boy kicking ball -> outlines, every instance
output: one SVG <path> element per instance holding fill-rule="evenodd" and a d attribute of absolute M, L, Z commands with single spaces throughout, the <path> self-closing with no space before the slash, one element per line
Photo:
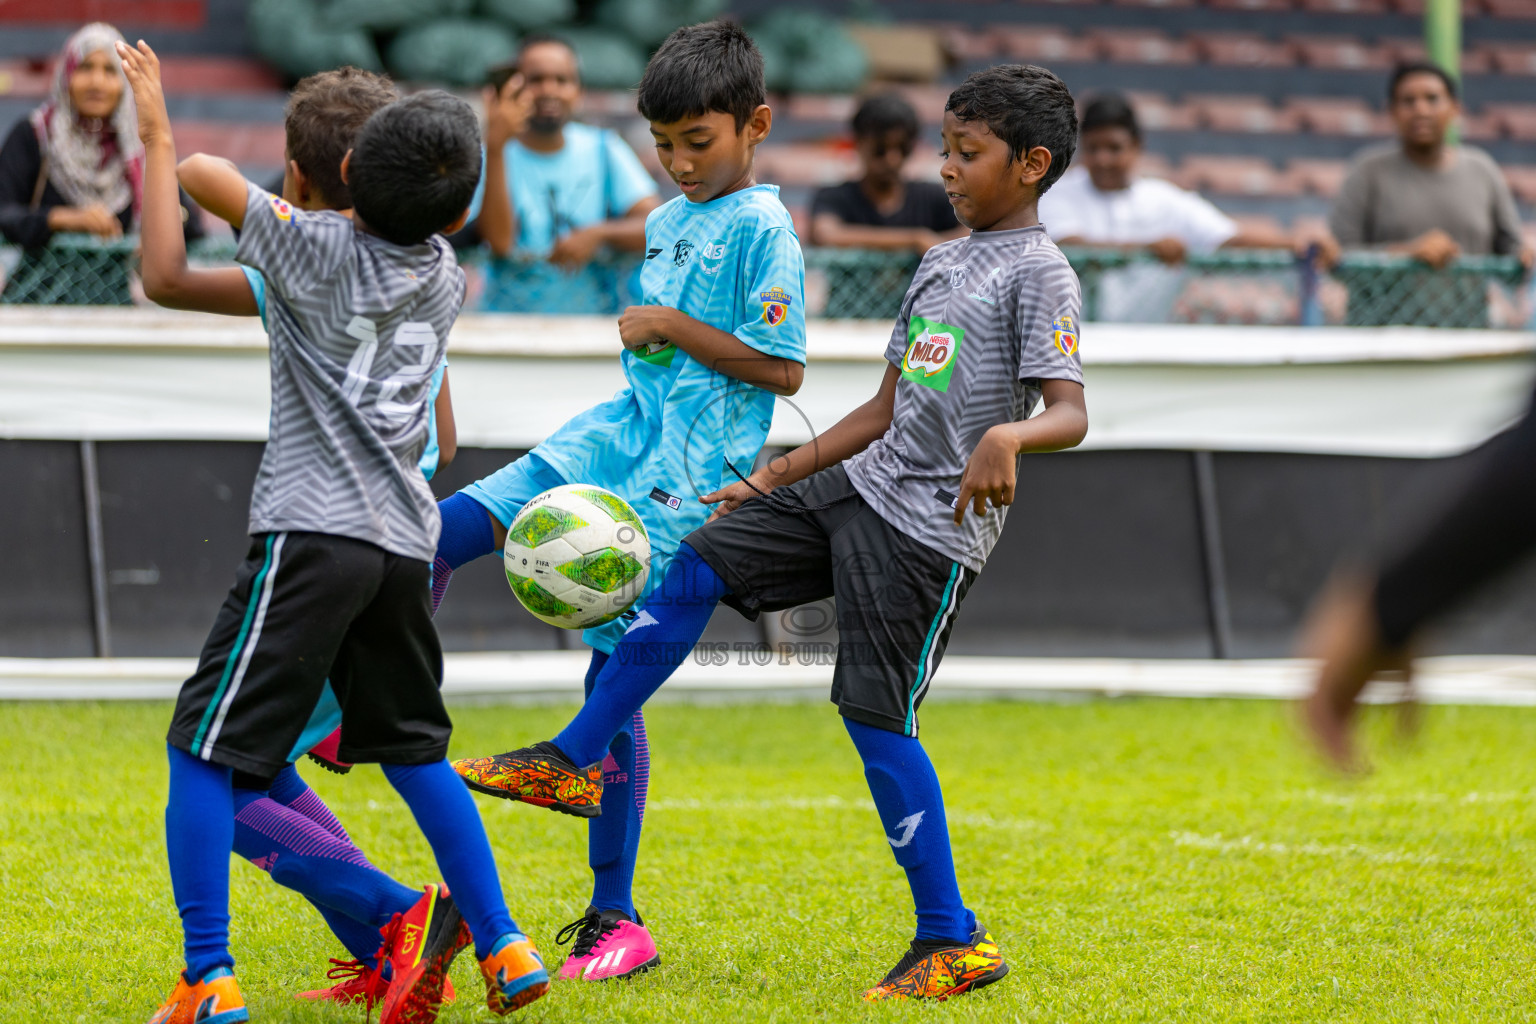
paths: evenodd
<path fill-rule="evenodd" d="M 441 233 L 461 223 L 479 175 L 479 129 L 467 105 L 439 91 L 390 104 L 370 117 L 340 168 L 351 193 L 356 217 L 303 211 L 249 183 L 226 161 L 195 155 L 180 165 L 181 181 L 202 207 L 242 231 L 236 259 L 261 272 L 267 288 L 274 414 L 251 503 L 252 548 L 213 626 L 194 675 L 182 686 L 168 736 L 170 778 L 165 834 L 172 884 L 184 931 L 185 970 L 150 1024 L 235 1024 L 249 1019 L 229 955 L 228 863 L 235 830 L 232 771 L 270 778 L 284 769 L 329 680 L 342 712 L 338 757 L 379 764 L 415 816 L 452 891 L 433 886 L 409 956 L 383 994 L 381 1020 L 431 1023 L 436 1017 L 449 964 L 464 946 L 475 943 L 491 1010 L 504 1014 L 545 994 L 549 978 L 537 953 L 507 913 L 488 842 L 474 805 L 444 757 L 452 726 L 440 697 L 441 652 L 430 614 L 430 563 L 439 527 L 435 504 L 418 465 L 428 432 L 430 382 L 465 294 L 464 276 Z M 137 50 L 118 46 L 127 76 L 137 92 L 158 76 L 154 54 L 142 41 Z M 176 157 L 165 127 L 142 140 L 160 178 Z"/>
<path fill-rule="evenodd" d="M 889 843 L 909 879 L 918 926 L 911 946 L 884 978 L 865 993 L 866 1000 L 943 999 L 997 981 L 1009 970 L 994 942 L 960 898 L 937 774 L 917 738 L 919 706 L 944 651 L 958 608 L 1000 534 L 1006 509 L 1015 500 L 1022 454 L 1071 448 L 1087 431 L 1078 348 L 1079 285 L 1074 273 L 1037 219 L 1037 199 L 1065 170 L 1075 147 L 1077 125 L 1073 99 L 1060 79 L 1040 67 L 1002 66 L 972 75 L 948 99 L 943 124 L 943 181 L 957 215 L 972 233 L 929 250 L 915 275 L 887 350 L 888 369 L 876 395 L 815 440 L 749 477 L 702 498 L 719 506 L 709 522 L 685 538 L 664 579 L 599 674 L 591 696 L 573 721 L 551 742 L 524 752 L 530 796 L 547 786 L 546 769 L 557 766 L 569 793 L 591 799 L 602 787 L 578 767 L 597 761 L 620 728 L 675 669 L 701 635 L 718 600 L 753 616 L 836 595 L 841 643 L 832 694 L 858 752 Z M 518 798 L 523 782 L 512 770 L 504 781 L 507 794 Z"/>

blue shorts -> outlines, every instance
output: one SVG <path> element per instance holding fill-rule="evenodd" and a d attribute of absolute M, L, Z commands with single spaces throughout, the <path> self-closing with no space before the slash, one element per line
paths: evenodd
<path fill-rule="evenodd" d="M 529 453 L 486 477 L 463 488 L 461 492 L 485 507 L 504 527 L 508 527 L 527 502 L 546 490 L 569 482 L 547 462 L 536 454 Z M 589 647 L 606 654 L 611 653 L 631 621 L 631 616 L 627 614 L 610 622 L 583 631 L 582 638 Z M 646 595 L 658 585 L 667 565 L 676 554 L 676 544 L 664 547 L 655 531 L 647 527 L 652 539 L 652 558 L 646 588 Z"/>

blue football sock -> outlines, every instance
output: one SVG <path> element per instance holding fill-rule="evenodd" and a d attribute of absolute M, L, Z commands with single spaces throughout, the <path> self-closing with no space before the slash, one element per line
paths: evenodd
<path fill-rule="evenodd" d="M 844 723 L 864 764 L 866 778 L 889 843 L 899 865 L 906 871 L 916 910 L 918 940 L 968 944 L 976 927 L 975 917 L 963 904 L 954 868 L 941 789 L 933 766 L 917 738 L 873 727 L 845 718 Z"/>
<path fill-rule="evenodd" d="M 234 818 L 231 769 L 204 761 L 168 744 L 169 792 L 165 818 L 167 854 L 174 896 L 183 925 L 186 968 L 190 976 L 199 980 L 216 967 L 232 968 L 234 962 L 228 950 L 229 910 L 229 852 L 233 844 Z"/>
<path fill-rule="evenodd" d="M 495 552 L 494 534 L 488 510 L 471 497 L 459 491 L 438 503 L 442 523 L 440 536 L 433 564 L 432 594 L 434 614 L 444 597 L 454 570 L 475 559 Z"/>
<path fill-rule="evenodd" d="M 706 627 L 716 604 L 730 590 L 721 578 L 688 544 L 682 543 L 660 586 L 647 598 L 637 619 L 629 628 L 598 675 L 591 693 L 579 713 L 552 742 L 574 763 L 581 767 L 602 760 L 615 736 L 630 723 L 646 701 L 684 661 Z"/>
<path fill-rule="evenodd" d="M 642 713 L 637 711 L 612 742 L 603 764 L 604 780 L 601 816 L 589 820 L 589 863 L 594 875 L 592 905 L 601 910 L 618 909 L 634 920 L 636 914 L 633 902 L 632 889 L 649 777 L 649 752 Z M 598 675 L 610 656 L 594 650 L 585 682 L 586 694 L 590 697 Z"/>
<path fill-rule="evenodd" d="M 477 959 L 484 959 L 499 938 L 518 929 L 505 905 L 495 864 L 482 821 L 468 789 L 445 759 L 433 763 L 412 765 L 381 765 L 385 776 L 409 806 L 418 825 L 432 849 L 443 878 L 473 935 Z"/>
<path fill-rule="evenodd" d="M 304 815 L 341 840 L 350 842 L 347 832 L 329 809 L 300 776 L 294 764 L 290 763 L 273 779 L 266 794 L 271 799 Z"/>
<path fill-rule="evenodd" d="M 395 914 L 407 911 L 422 895 L 375 868 L 349 839 L 340 838 L 304 814 L 257 791 L 240 790 L 236 796 L 234 852 L 269 872 L 275 882 L 301 894 L 320 909 L 336 911 L 360 925 L 361 929 L 332 929 L 357 959 L 369 960 L 379 945 L 379 931 Z"/>

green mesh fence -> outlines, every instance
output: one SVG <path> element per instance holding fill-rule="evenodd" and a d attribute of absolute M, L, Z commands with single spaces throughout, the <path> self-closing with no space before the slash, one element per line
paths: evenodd
<path fill-rule="evenodd" d="M 1515 257 L 1464 257 L 1440 271 L 1403 256 L 1366 252 L 1350 253 L 1330 271 L 1281 251 L 1221 251 L 1168 267 L 1146 255 L 1095 249 L 1070 249 L 1067 253 L 1083 284 L 1084 320 L 1161 323 L 1525 328 L 1533 322 L 1531 289 Z M 470 280 L 468 308 L 481 311 L 551 314 L 615 314 L 640 301 L 638 254 L 613 255 L 572 272 L 531 259 L 493 259 L 480 252 L 460 255 Z M 123 305 L 144 301 L 136 281 L 136 240 L 61 235 L 45 248 L 30 250 L 0 247 L 1 304 Z M 807 249 L 806 313 L 813 317 L 889 320 L 895 317 L 918 261 L 914 255 L 856 250 Z M 219 265 L 232 261 L 234 246 L 228 239 L 195 245 L 188 257 L 194 264 Z"/>

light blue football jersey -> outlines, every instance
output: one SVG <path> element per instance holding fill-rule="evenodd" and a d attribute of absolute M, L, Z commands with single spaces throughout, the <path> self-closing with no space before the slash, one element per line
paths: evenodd
<path fill-rule="evenodd" d="M 435 413 L 428 417 L 428 438 L 419 463 L 425 478 L 430 481 L 439 465 L 440 453 Z M 263 275 L 253 268 L 241 266 L 254 296 L 263 328 L 267 325 L 266 285 Z M 428 404 L 435 404 L 441 389 L 448 362 L 445 358 L 433 373 L 429 387 Z"/>
<path fill-rule="evenodd" d="M 681 539 L 704 522 L 711 510 L 697 499 L 736 479 L 726 464 L 747 475 L 766 439 L 774 409 L 775 395 L 704 365 L 669 343 L 655 352 L 622 351 L 620 358 L 629 387 L 564 424 L 533 451 L 568 481 L 597 484 L 625 497 L 645 521 L 655 555 L 649 583 L 655 584 Z M 678 197 L 649 214 L 646 228 L 647 252 L 640 279 L 645 303 L 668 306 L 735 336 L 756 352 L 805 363 L 804 256 L 789 214 L 772 185 L 757 185 L 702 204 Z"/>

